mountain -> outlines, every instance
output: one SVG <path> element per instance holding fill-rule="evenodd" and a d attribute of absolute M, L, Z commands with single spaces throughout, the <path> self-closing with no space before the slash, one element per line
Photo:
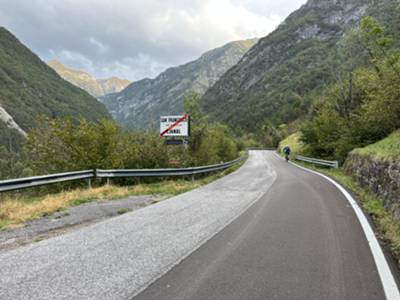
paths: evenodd
<path fill-rule="evenodd" d="M 63 78 L 73 84 L 81 88 L 89 93 L 95 97 L 100 97 L 112 93 L 120 92 L 122 90 L 131 83 L 130 81 L 125 79 L 121 79 L 117 77 L 113 77 L 106 79 L 97 79 L 93 77 L 89 74 L 85 72 L 68 68 L 63 65 L 63 64 L 56 60 L 49 60 L 48 65 L 52 68 Z"/>
<path fill-rule="evenodd" d="M 190 92 L 195 92 L 201 95 L 218 80 L 220 76 L 237 63 L 244 54 L 256 43 L 256 39 L 238 41 L 229 43 L 222 47 L 209 51 L 196 60 L 181 66 L 167 69 L 167 70 L 154 79 L 145 79 L 131 84 L 125 89 L 119 93 L 109 95 L 101 99 L 116 120 L 130 127 L 144 127 L 153 126 L 158 122 L 160 115 L 182 113 L 182 102 L 184 95 Z"/>
<path fill-rule="evenodd" d="M 251 132 L 261 128 L 266 124 L 278 125 L 291 122 L 307 114 L 313 94 L 317 93 L 332 81 L 337 67 L 342 63 L 337 58 L 339 46 L 346 32 L 358 25 L 361 18 L 366 15 L 374 16 L 385 24 L 395 13 L 395 8 L 399 6 L 398 0 L 309 0 L 306 4 L 289 16 L 274 32 L 263 38 L 232 68 L 223 75 L 205 94 L 202 99 L 203 110 L 213 118 L 225 122 L 239 130 Z M 387 27 L 400 26 L 393 23 Z"/>
<path fill-rule="evenodd" d="M 84 118 L 93 121 L 102 118 L 109 118 L 110 116 L 103 104 L 98 101 L 86 92 L 62 79 L 54 70 L 50 68 L 8 31 L 0 26 L 0 146 L 5 145 L 9 148 L 25 134 L 28 130 L 35 126 L 38 117 L 42 115 L 53 117 L 59 117 L 70 116 L 75 119 Z"/>

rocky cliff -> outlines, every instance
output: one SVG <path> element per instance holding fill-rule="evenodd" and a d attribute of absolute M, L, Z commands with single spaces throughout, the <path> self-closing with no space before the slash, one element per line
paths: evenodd
<path fill-rule="evenodd" d="M 201 95 L 220 78 L 220 76 L 237 63 L 240 59 L 258 40 L 252 40 L 233 42 L 219 48 L 209 51 L 196 60 L 181 66 L 168 69 L 164 72 L 154 79 L 146 79 L 133 83 L 119 93 L 106 96 L 101 99 L 116 120 L 125 125 L 131 127 L 148 127 L 154 125 L 158 122 L 160 115 L 182 113 L 183 108 L 182 104 L 183 96 L 189 92 L 195 92 Z"/>
<path fill-rule="evenodd" d="M 100 97 L 111 93 L 115 93 L 120 91 L 130 84 L 130 81 L 125 79 L 121 79 L 117 77 L 113 77 L 106 79 L 97 79 L 88 73 L 83 71 L 76 70 L 68 68 L 58 61 L 56 60 L 49 60 L 48 65 L 52 68 L 63 78 L 73 84 L 83 89 L 95 97 Z"/>
<path fill-rule="evenodd" d="M 252 132 L 267 122 L 271 123 L 277 126 L 283 123 L 287 123 L 307 114 L 313 95 L 332 81 L 337 66 L 341 63 L 337 58 L 337 54 L 340 42 L 345 32 L 358 25 L 361 18 L 366 15 L 372 15 L 385 24 L 389 16 L 399 4 L 398 0 L 309 0 L 306 4 L 292 14 L 273 32 L 261 40 L 241 59 L 239 63 L 223 75 L 214 86 L 207 91 L 203 98 L 203 109 L 215 119 L 222 120 L 238 129 L 242 129 Z"/>

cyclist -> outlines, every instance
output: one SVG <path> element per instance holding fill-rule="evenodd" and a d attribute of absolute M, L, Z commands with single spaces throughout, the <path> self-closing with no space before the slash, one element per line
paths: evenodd
<path fill-rule="evenodd" d="M 286 162 L 287 161 L 289 161 L 289 157 L 291 152 L 291 150 L 289 146 L 287 146 L 283 148 L 283 152 L 285 155 Z"/>

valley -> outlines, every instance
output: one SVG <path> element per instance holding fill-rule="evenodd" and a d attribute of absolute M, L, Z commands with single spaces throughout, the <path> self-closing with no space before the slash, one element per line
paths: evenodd
<path fill-rule="evenodd" d="M 77 6 L 65 8 L 65 1 L 51 2 L 44 0 L 46 15 L 30 12 L 17 0 L 15 5 L 0 4 L 0 230 L 1 250 L 0 299 L 21 299 L 95 298 L 106 299 L 400 299 L 400 32 L 400 4 L 398 0 L 284 0 L 278 6 L 269 0 L 182 3 L 121 0 L 117 3 L 93 2 L 93 9 L 83 2 Z M 26 18 L 5 18 L 15 10 Z M 88 66 L 88 70 L 71 68 L 71 66 Z"/>

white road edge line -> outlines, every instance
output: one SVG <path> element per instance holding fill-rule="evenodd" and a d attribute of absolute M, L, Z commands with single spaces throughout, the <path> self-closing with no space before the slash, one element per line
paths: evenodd
<path fill-rule="evenodd" d="M 372 229 L 370 224 L 364 214 L 362 210 L 356 201 L 349 193 L 346 189 L 334 180 L 327 176 L 318 172 L 306 168 L 299 165 L 295 163 L 290 162 L 295 166 L 306 171 L 313 173 L 322 177 L 329 181 L 337 187 L 342 193 L 351 205 L 354 210 L 363 230 L 371 250 L 373 257 L 374 258 L 387 300 L 396 300 L 400 299 L 400 293 L 393 275 L 385 257 L 378 241 Z M 275 153 L 279 157 L 283 159 L 282 157 Z"/>

